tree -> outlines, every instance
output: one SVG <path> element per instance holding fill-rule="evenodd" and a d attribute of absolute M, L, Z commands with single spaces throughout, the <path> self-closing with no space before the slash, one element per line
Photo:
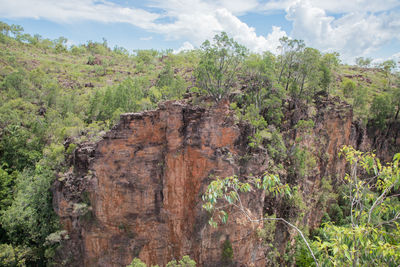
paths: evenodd
<path fill-rule="evenodd" d="M 12 187 L 14 184 L 14 182 L 18 173 L 17 171 L 14 171 L 9 174 L 5 163 L 0 169 L 0 211 L 5 210 L 12 202 Z"/>
<path fill-rule="evenodd" d="M 8 74 L 0 84 L 0 88 L 7 90 L 10 95 L 16 95 L 17 97 L 21 97 L 26 96 L 27 92 L 29 91 L 28 88 L 27 80 L 25 79 L 26 75 L 26 72 L 22 69 L 18 69 L 20 70 Z"/>
<path fill-rule="evenodd" d="M 374 98 L 371 105 L 370 110 L 374 124 L 378 127 L 384 130 L 387 126 L 387 120 L 392 117 L 393 117 L 394 112 L 394 108 L 393 104 L 391 100 L 391 96 L 387 93 L 382 93 L 374 97 Z"/>
<path fill-rule="evenodd" d="M 357 57 L 355 61 L 356 61 L 356 63 L 359 67 L 363 67 L 364 68 L 369 67 L 372 61 L 372 58 Z"/>
<path fill-rule="evenodd" d="M 13 37 L 18 40 L 18 39 L 22 34 L 24 30 L 22 26 L 18 25 L 11 24 L 10 29 L 11 33 L 15 36 Z"/>
<path fill-rule="evenodd" d="M 57 53 L 64 52 L 67 50 L 66 46 L 68 39 L 64 37 L 63 38 L 62 36 L 58 38 L 53 41 L 54 45 L 54 47 Z"/>
<path fill-rule="evenodd" d="M 319 85 L 319 71 L 318 69 L 320 65 L 319 63 L 321 55 L 317 49 L 306 47 L 303 52 L 300 59 L 301 59 L 299 69 L 299 73 L 300 87 L 299 96 L 305 94 L 307 95 L 315 93 L 316 90 Z M 306 81 L 308 86 L 307 91 L 305 92 L 305 88 Z"/>
<path fill-rule="evenodd" d="M 323 55 L 320 61 L 320 71 L 322 72 L 322 76 L 320 81 L 320 85 L 322 89 L 326 92 L 330 91 L 329 90 L 330 85 L 334 77 L 333 78 L 332 70 L 333 70 L 339 66 L 340 61 L 339 57 L 340 57 L 339 53 L 335 52 L 331 53 L 327 53 Z"/>
<path fill-rule="evenodd" d="M 342 82 L 343 92 L 344 96 L 347 97 L 352 97 L 355 91 L 356 87 L 356 86 L 355 82 L 347 78 L 344 78 Z"/>
<path fill-rule="evenodd" d="M 209 184 L 205 193 L 202 198 L 205 203 L 203 206 L 204 209 L 210 212 L 211 216 L 209 222 L 210 226 L 217 227 L 219 222 L 226 223 L 228 219 L 227 209 L 234 208 L 241 212 L 249 222 L 261 223 L 265 221 L 279 221 L 284 223 L 297 231 L 306 245 L 309 251 L 312 256 L 317 267 L 319 266 L 318 262 L 306 238 L 300 229 L 288 221 L 283 218 L 268 217 L 266 218 L 255 218 L 252 214 L 248 212 L 247 208 L 243 206 L 241 199 L 240 194 L 247 193 L 256 190 L 264 189 L 267 194 L 289 196 L 291 195 L 291 188 L 286 184 L 282 184 L 278 176 L 273 174 L 265 174 L 263 178 L 251 178 L 246 182 L 241 182 L 237 176 L 232 176 L 222 179 L 217 177 L 216 179 Z"/>
<path fill-rule="evenodd" d="M 263 105 L 262 105 L 269 91 L 272 89 L 274 77 L 273 69 L 275 68 L 275 58 L 273 54 L 269 52 L 265 52 L 263 55 L 255 54 L 250 54 L 246 59 L 243 65 L 243 71 L 246 81 L 247 87 L 245 93 L 247 98 L 249 98 L 249 103 L 254 104 L 257 109 L 261 109 Z"/>
<path fill-rule="evenodd" d="M 180 259 L 178 263 L 176 260 L 173 260 L 167 263 L 166 267 L 194 267 L 196 266 L 196 262 L 189 257 L 190 256 L 184 255 L 181 260 Z"/>
<path fill-rule="evenodd" d="M 379 65 L 382 70 L 384 73 L 387 79 L 387 86 L 390 87 L 391 85 L 391 74 L 392 72 L 396 67 L 397 66 L 395 61 L 393 60 L 387 60 L 385 61 Z"/>
<path fill-rule="evenodd" d="M 400 111 L 400 75 L 398 72 L 397 77 L 397 85 L 395 86 L 394 87 L 391 93 L 393 105 L 396 109 L 394 120 L 395 121 L 398 119 Z"/>
<path fill-rule="evenodd" d="M 13 247 L 12 245 L 6 244 L 0 244 L 0 260 L 1 266 L 8 267 L 22 266 L 26 266 L 26 259 L 30 257 L 32 253 L 32 251 L 27 247 L 19 246 Z"/>
<path fill-rule="evenodd" d="M 11 31 L 11 26 L 3 22 L 0 22 L 0 33 L 6 36 L 8 36 L 10 31 Z"/>
<path fill-rule="evenodd" d="M 372 153 L 365 153 L 358 151 L 351 147 L 345 146 L 338 155 L 344 156 L 349 165 L 350 172 L 344 177 L 344 181 L 348 188 L 347 201 L 350 211 L 350 223 L 343 225 L 336 225 L 330 221 L 323 226 L 322 235 L 313 243 L 318 247 L 320 262 L 325 266 L 397 266 L 400 260 L 400 226 L 398 222 L 400 218 L 400 203 L 397 192 L 400 186 L 400 153 L 396 154 L 391 162 L 386 165 L 381 164 L 380 160 Z"/>
<path fill-rule="evenodd" d="M 279 47 L 281 51 L 280 60 L 280 71 L 278 80 L 285 88 L 287 92 L 290 84 L 292 82 L 293 76 L 295 72 L 299 66 L 298 64 L 300 60 L 300 56 L 303 51 L 305 47 L 305 44 L 303 40 L 291 39 L 285 36 L 280 39 L 281 46 Z"/>
<path fill-rule="evenodd" d="M 303 99 L 310 100 L 315 93 L 320 90 L 327 91 L 332 80 L 332 68 L 338 65 L 338 53 L 330 53 L 322 55 L 317 49 L 306 47 L 304 41 L 283 37 L 280 39 L 281 45 L 281 54 L 279 57 L 279 72 L 278 81 L 285 90 L 290 93 L 293 99 Z"/>
<path fill-rule="evenodd" d="M 134 258 L 131 263 L 132 264 L 130 264 L 127 266 L 125 267 L 146 267 L 148 266 L 144 263 L 138 258 Z"/>
<path fill-rule="evenodd" d="M 228 95 L 234 84 L 237 73 L 248 51 L 245 47 L 239 44 L 231 38 L 224 32 L 215 36 L 212 43 L 207 40 L 201 45 L 201 57 L 195 73 L 199 87 L 205 90 L 209 96 L 218 102 L 223 98 Z"/>
<path fill-rule="evenodd" d="M 0 133 L 1 137 L 0 142 L 0 159 L 2 163 L 6 163 L 7 167 L 11 170 L 16 170 L 20 171 L 35 164 L 41 157 L 42 153 L 41 154 L 45 141 L 45 122 L 43 118 L 39 118 L 35 116 L 37 109 L 33 104 L 26 102 L 19 98 L 9 101 L 0 106 Z"/>

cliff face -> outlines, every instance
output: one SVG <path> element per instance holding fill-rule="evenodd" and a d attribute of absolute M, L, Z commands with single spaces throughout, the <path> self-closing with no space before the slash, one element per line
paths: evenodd
<path fill-rule="evenodd" d="M 338 99 L 320 96 L 315 99 L 314 105 L 301 105 L 295 106 L 289 103 L 282 125 L 281 132 L 285 140 L 287 157 L 282 163 L 283 169 L 280 174 L 281 180 L 297 186 L 299 194 L 291 201 L 266 197 L 264 204 L 264 213 L 284 218 L 289 218 L 290 221 L 303 229 L 312 229 L 319 226 L 322 217 L 327 210 L 327 203 L 322 200 L 329 192 L 324 191 L 323 180 L 328 181 L 335 187 L 346 172 L 346 162 L 337 155 L 343 145 L 356 145 L 355 139 L 357 135 L 353 122 L 353 115 L 351 107 Z M 274 248 L 266 248 L 266 255 L 276 247 L 282 256 L 287 251 L 287 242 L 291 242 L 297 233 L 294 229 L 289 228 L 284 224 L 277 224 L 273 239 Z M 301 121 L 312 121 L 312 126 L 303 128 L 299 126 Z M 267 266 L 275 266 L 277 262 L 272 262 L 267 259 Z M 307 151 L 307 154 L 296 153 L 296 151 Z"/>
<path fill-rule="evenodd" d="M 234 258 L 232 265 L 237 266 L 263 266 L 271 264 L 268 260 L 269 247 L 264 245 L 257 232 L 263 225 L 252 225 L 239 213 L 231 213 L 227 224 L 215 229 L 208 224 L 209 214 L 202 209 L 201 196 L 214 176 L 226 177 L 235 174 L 244 178 L 249 175 L 263 175 L 271 161 L 266 151 L 250 152 L 247 143 L 249 132 L 249 126 L 236 123 L 227 103 L 208 108 L 193 107 L 185 102 L 164 102 L 156 111 L 122 115 L 120 122 L 97 143 L 80 144 L 75 152 L 71 170 L 54 183 L 54 207 L 69 235 L 58 255 L 59 263 L 71 266 L 127 266 L 135 256 L 149 264 L 158 264 L 163 267 L 168 261 L 188 255 L 201 266 L 221 266 L 222 245 L 227 238 L 232 245 Z M 337 156 L 342 145 L 351 145 L 363 149 L 369 149 L 374 145 L 366 130 L 352 122 L 353 116 L 350 106 L 336 99 L 318 97 L 313 108 L 307 107 L 288 108 L 281 129 L 286 143 L 288 158 L 292 160 L 293 149 L 298 146 L 307 149 L 314 161 L 303 178 L 288 171 L 295 162 L 283 162 L 285 169 L 281 174 L 281 179 L 288 182 L 295 180 L 306 208 L 303 216 L 297 216 L 296 224 L 317 227 L 326 209 L 321 202 L 323 177 L 329 177 L 334 185 L 345 173 L 345 162 Z M 297 211 L 281 200 L 266 197 L 262 191 L 243 196 L 242 202 L 257 218 L 267 213 L 287 218 Z M 280 252 L 284 252 L 286 241 L 291 240 L 294 232 L 282 224 L 278 224 L 274 236 L 274 243 Z M 295 127 L 299 120 L 313 119 L 314 126 L 305 132 Z"/>
<path fill-rule="evenodd" d="M 232 218 L 227 225 L 214 230 L 208 223 L 209 215 L 202 208 L 201 196 L 213 176 L 223 177 L 239 173 L 244 176 L 248 174 L 259 175 L 264 172 L 265 162 L 265 155 L 259 155 L 243 165 L 239 163 L 243 155 L 242 148 L 246 146 L 246 127 L 240 127 L 235 124 L 227 103 L 207 110 L 178 102 L 166 102 L 156 111 L 122 115 L 120 123 L 115 127 L 97 144 L 83 144 L 75 151 L 74 169 L 54 185 L 54 206 L 61 219 L 63 225 L 69 233 L 70 239 L 65 242 L 60 257 L 65 263 L 68 258 L 74 261 L 67 264 L 83 266 L 126 266 L 135 257 L 139 257 L 148 264 L 164 265 L 172 259 L 179 259 L 184 255 L 190 255 L 201 266 L 218 266 L 221 259 L 222 245 L 227 238 L 231 242 L 235 256 L 234 261 L 240 265 L 263 265 L 264 257 L 263 252 L 254 230 L 256 226 L 251 225 L 239 215 L 232 214 Z M 262 216 L 264 196 L 262 192 L 244 198 L 245 203 L 256 216 Z"/>

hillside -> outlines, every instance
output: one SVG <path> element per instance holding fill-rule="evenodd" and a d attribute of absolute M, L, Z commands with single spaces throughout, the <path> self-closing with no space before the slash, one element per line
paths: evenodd
<path fill-rule="evenodd" d="M 354 248 L 349 257 L 343 251 L 343 244 L 338 245 L 331 240 L 334 227 L 357 236 L 346 197 L 352 185 L 344 177 L 351 167 L 338 153 L 345 144 L 363 151 L 373 151 L 384 162 L 391 162 L 394 154 L 400 152 L 400 78 L 395 62 L 388 61 L 373 67 L 343 65 L 336 53 L 322 53 L 298 40 L 281 39 L 281 54 L 253 54 L 223 33 L 216 35 L 214 42 L 205 41 L 200 49 L 175 54 L 171 51 L 139 50 L 131 53 L 121 47 L 109 48 L 106 40 L 100 43 L 90 41 L 83 45 L 67 47 L 65 38 L 51 40 L 26 34 L 18 26 L 1 23 L 0 30 L 0 260 L 3 266 L 41 266 L 54 264 L 72 266 L 126 266 L 135 256 L 149 264 L 163 264 L 188 254 L 200 266 L 268 265 L 307 266 L 315 264 L 298 233 L 284 223 L 266 222 L 256 226 L 248 222 L 236 223 L 243 216 L 231 209 L 228 223 L 214 230 L 206 223 L 211 216 L 203 207 L 203 196 L 213 178 L 237 175 L 243 182 L 272 173 L 279 176 L 279 182 L 291 189 L 291 197 L 255 190 L 251 198 L 242 191 L 243 202 L 257 217 L 282 218 L 300 228 L 312 245 L 320 263 L 345 265 L 356 258 L 359 264 L 370 261 L 376 266 L 391 266 L 399 263 L 399 239 L 395 237 L 399 230 L 396 222 L 399 217 L 398 178 L 386 186 L 373 184 L 399 174 L 395 163 L 389 171 L 379 166 L 371 183 L 362 190 L 369 197 L 359 201 L 362 207 L 384 204 L 384 208 L 371 215 L 375 224 L 360 222 L 365 228 L 379 226 L 381 240 L 371 238 L 357 246 L 349 241 L 344 245 Z M 371 255 L 357 254 L 367 248 Z M 360 177 L 366 177 L 369 170 L 360 172 Z M 383 193 L 382 201 L 374 202 Z"/>

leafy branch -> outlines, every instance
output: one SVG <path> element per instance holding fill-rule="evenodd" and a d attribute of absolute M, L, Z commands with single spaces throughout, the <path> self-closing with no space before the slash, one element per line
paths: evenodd
<path fill-rule="evenodd" d="M 282 218 L 260 218 L 254 217 L 248 209 L 244 206 L 239 193 L 249 193 L 259 189 L 263 190 L 267 193 L 276 196 L 280 195 L 291 196 L 291 190 L 288 184 L 282 184 L 278 176 L 274 174 L 265 174 L 262 179 L 253 177 L 244 182 L 240 181 L 236 175 L 222 179 L 218 177 L 210 183 L 205 193 L 202 197 L 204 203 L 202 207 L 211 213 L 211 217 L 208 224 L 216 228 L 218 224 L 214 219 L 214 217 L 218 217 L 223 224 L 227 223 L 228 217 L 227 208 L 232 207 L 238 209 L 251 223 L 260 223 L 264 221 L 271 220 L 280 221 L 295 229 L 301 236 L 314 260 L 317 267 L 319 266 L 318 262 L 309 244 L 301 230 L 293 224 Z"/>

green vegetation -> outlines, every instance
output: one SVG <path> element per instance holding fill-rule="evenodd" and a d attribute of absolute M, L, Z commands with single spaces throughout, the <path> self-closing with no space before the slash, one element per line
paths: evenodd
<path fill-rule="evenodd" d="M 222 252 L 221 261 L 223 265 L 228 265 L 232 263 L 233 257 L 233 252 L 232 245 L 228 238 L 224 241 L 222 248 Z"/>
<path fill-rule="evenodd" d="M 182 259 L 177 262 L 176 260 L 173 260 L 167 263 L 166 267 L 195 267 L 196 265 L 195 261 L 190 258 L 190 257 L 186 255 L 187 256 L 183 256 Z"/>
<path fill-rule="evenodd" d="M 148 266 L 144 263 L 138 258 L 134 258 L 130 265 L 126 266 L 129 267 L 146 267 Z"/>
<path fill-rule="evenodd" d="M 356 58 L 356 64 L 360 67 L 369 67 L 372 62 L 372 58 L 369 58 L 360 57 Z"/>
<path fill-rule="evenodd" d="M 173 260 L 167 263 L 166 267 L 196 267 L 196 262 L 189 257 L 189 256 L 186 255 L 182 257 L 182 259 L 177 262 L 176 260 Z M 134 258 L 130 265 L 126 266 L 129 267 L 146 267 L 148 266 L 144 263 L 138 258 Z M 154 265 L 156 266 L 151 266 L 154 267 L 158 267 L 158 265 Z"/>
<path fill-rule="evenodd" d="M 0 23 L 0 205 L 0 223 L 1 261 L 5 266 L 38 265 L 43 266 L 50 263 L 55 250 L 66 235 L 59 235 L 60 231 L 59 221 L 52 207 L 52 194 L 50 189 L 55 179 L 69 168 L 65 160 L 80 142 L 95 141 L 118 120 L 121 113 L 153 109 L 160 100 L 171 99 L 180 99 L 188 86 L 189 77 L 181 67 L 183 62 L 193 62 L 195 55 L 191 53 L 174 55 L 169 51 L 136 51 L 130 54 L 122 48 L 118 47 L 110 50 L 105 39 L 102 43 L 90 41 L 83 45 L 67 47 L 65 38 L 61 37 L 55 40 L 45 39 L 38 35 L 32 36 L 23 33 L 22 27 Z M 67 138 L 72 142 L 68 147 L 63 145 Z"/>
<path fill-rule="evenodd" d="M 214 37 L 214 42 L 210 43 L 208 40 L 203 43 L 201 47 L 200 61 L 196 70 L 196 77 L 200 87 L 206 91 L 208 95 L 216 101 L 220 100 L 227 96 L 231 90 L 237 77 L 237 73 L 247 53 L 247 50 L 244 46 L 240 45 L 231 38 L 223 31 L 221 34 Z"/>
<path fill-rule="evenodd" d="M 318 267 L 318 263 L 313 252 L 302 231 L 297 227 L 283 218 L 269 217 L 259 218 L 253 216 L 243 204 L 240 194 L 252 192 L 261 189 L 277 198 L 278 196 L 292 198 L 291 190 L 288 184 L 282 184 L 278 176 L 273 174 L 267 174 L 260 178 L 253 177 L 245 182 L 240 181 L 238 177 L 235 176 L 227 177 L 223 179 L 218 178 L 218 177 L 209 184 L 205 193 L 202 198 L 205 204 L 202 207 L 210 213 L 209 224 L 214 227 L 217 227 L 219 223 L 226 223 L 228 220 L 228 212 L 230 208 L 238 209 L 249 222 L 253 222 L 260 223 L 264 221 L 281 221 L 297 231 L 301 236 Z"/>
<path fill-rule="evenodd" d="M 21 26 L 0 23 L 0 263 L 5 266 L 38 266 L 51 265 L 55 251 L 68 236 L 61 228 L 52 208 L 51 184 L 69 169 L 67 161 L 79 143 L 96 141 L 117 122 L 121 113 L 154 109 L 160 101 L 192 96 L 193 103 L 201 103 L 205 106 L 218 105 L 221 100 L 229 100 L 237 122 L 249 125 L 247 154 L 242 158 L 250 157 L 253 152 L 268 154 L 268 165 L 271 171 L 287 176 L 282 184 L 278 177 L 266 175 L 263 179 L 254 178 L 245 183 L 236 177 L 216 180 L 209 189 L 214 195 L 205 195 L 205 209 L 214 212 L 211 225 L 229 220 L 226 211 L 218 209 L 214 201 L 221 197 L 231 204 L 235 203 L 241 194 L 257 189 L 265 189 L 269 197 L 282 200 L 285 217 L 273 210 L 266 218 L 265 231 L 259 233 L 270 248 L 271 262 L 278 263 L 286 259 L 272 248 L 272 233 L 280 221 L 302 235 L 296 242 L 296 252 L 292 255 L 299 266 L 308 266 L 314 262 L 309 252 L 314 250 L 320 264 L 352 265 L 370 262 L 387 267 L 399 260 L 396 218 L 398 210 L 397 198 L 390 196 L 394 189 L 387 181 L 396 176 L 398 157 L 387 167 L 370 154 L 361 154 L 347 150 L 343 154 L 353 153 L 353 161 L 363 162 L 364 174 L 376 168 L 375 180 L 367 186 L 363 177 L 350 175 L 342 184 L 330 177 L 320 185 L 322 193 L 316 198 L 325 215 L 321 229 L 296 228 L 308 211 L 305 198 L 299 185 L 309 177 L 320 160 L 327 160 L 326 155 L 319 155 L 317 144 L 324 145 L 324 140 L 315 138 L 316 101 L 321 95 L 345 101 L 351 105 L 356 121 L 385 136 L 399 123 L 400 101 L 400 77 L 394 61 L 386 61 L 371 68 L 371 59 L 361 58 L 356 60 L 358 67 L 340 64 L 338 53 L 324 53 L 306 46 L 303 41 L 282 38 L 279 56 L 268 52 L 257 54 L 251 52 L 224 33 L 215 36 L 212 41 L 205 41 L 200 49 L 175 54 L 171 51 L 142 50 L 128 51 L 122 47 L 110 48 L 105 40 L 68 47 L 66 37 L 50 40 L 41 36 L 25 34 Z M 194 262 L 185 256 L 180 262 L 173 262 L 170 266 L 194 266 Z M 353 189 L 362 190 L 352 196 L 358 204 L 352 209 L 348 207 L 348 198 Z M 231 248 L 225 244 L 222 249 L 225 261 L 232 260 Z M 298 110 L 302 111 L 299 118 L 289 115 Z M 88 205 L 74 207 L 83 212 Z M 140 266 L 139 259 L 131 265 Z"/>
<path fill-rule="evenodd" d="M 248 211 L 241 199 L 241 194 L 251 192 L 260 188 L 276 196 L 283 193 L 289 197 L 293 204 L 299 206 L 301 196 L 296 189 L 291 191 L 287 184 L 283 185 L 276 175 L 265 175 L 263 179 L 255 178 L 242 182 L 236 177 L 218 178 L 210 183 L 203 197 L 204 203 L 203 208 L 212 214 L 209 222 L 212 226 L 217 227 L 216 217 L 222 223 L 227 223 L 229 207 L 238 209 L 246 219 L 252 222 L 274 221 L 279 220 L 284 222 L 298 231 L 303 239 L 297 241 L 296 262 L 299 266 L 310 266 L 314 265 L 331 266 L 363 266 L 367 265 L 380 266 L 395 266 L 400 260 L 400 227 L 398 223 L 400 216 L 400 202 L 396 193 L 400 186 L 400 153 L 395 155 L 392 162 L 383 166 L 373 153 L 363 153 L 345 145 L 341 151 L 350 166 L 350 173 L 344 177 L 346 191 L 346 205 L 350 208 L 347 221 L 329 221 L 323 224 L 311 247 L 302 232 L 294 225 L 282 218 L 271 217 L 255 218 Z M 259 234 L 268 240 L 268 231 L 264 229 Z M 326 184 L 323 188 L 329 191 L 330 185 Z M 373 176 L 373 180 L 365 177 L 369 175 Z M 305 246 L 300 246 L 304 242 Z"/>
<path fill-rule="evenodd" d="M 396 154 L 391 162 L 386 165 L 381 164 L 380 160 L 372 153 L 363 153 L 350 147 L 344 147 L 341 152 L 350 166 L 350 172 L 344 177 L 345 185 L 348 189 L 347 198 L 347 204 L 350 210 L 350 221 L 342 223 L 328 222 L 323 225 L 320 235 L 316 237 L 315 243 L 320 253 L 320 261 L 326 266 L 336 266 L 340 265 L 355 266 L 371 265 L 376 266 L 393 266 L 400 262 L 400 229 L 397 221 L 400 217 L 400 202 L 395 193 L 400 186 L 400 153 Z M 374 177 L 371 183 L 370 177 Z"/>

